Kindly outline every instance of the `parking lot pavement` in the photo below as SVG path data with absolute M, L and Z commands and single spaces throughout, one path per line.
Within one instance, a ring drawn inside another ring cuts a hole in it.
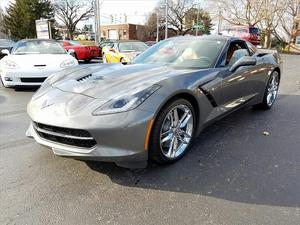
M 26 114 L 26 104 L 33 94 L 33 90 L 17 91 L 0 87 L 0 224 L 120 224 L 124 225 L 143 224 L 231 224 L 299 224 L 300 218 L 300 79 L 300 56 L 283 55 L 284 68 L 278 101 L 271 111 L 266 112 L 244 109 L 216 123 L 205 130 L 196 140 L 191 149 L 181 161 L 169 166 L 149 165 L 148 169 L 132 171 L 120 168 L 112 164 L 93 162 L 85 162 L 54 156 L 50 150 L 25 137 L 25 132 L 30 120 Z M 262 135 L 265 130 L 270 135 Z

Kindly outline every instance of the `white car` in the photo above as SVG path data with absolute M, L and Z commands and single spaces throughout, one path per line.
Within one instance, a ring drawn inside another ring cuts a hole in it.
M 4 87 L 31 86 L 41 85 L 46 78 L 52 74 L 67 68 L 77 66 L 79 62 L 71 55 L 72 51 L 66 52 L 62 46 L 58 42 L 54 40 L 32 39 L 28 39 L 26 40 L 22 40 L 16 43 L 10 54 L 8 50 L 2 50 L 2 53 L 7 55 L 0 60 L 0 77 Z

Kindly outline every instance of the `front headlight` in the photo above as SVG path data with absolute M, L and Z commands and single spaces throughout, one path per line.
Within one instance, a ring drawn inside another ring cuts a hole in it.
M 96 116 L 100 115 L 104 115 L 117 113 L 129 111 L 137 107 L 141 104 L 155 92 L 162 86 L 156 85 L 152 86 L 142 90 L 138 89 L 134 91 L 131 93 L 115 97 L 94 111 L 92 114 Z
M 61 68 L 66 68 L 71 67 L 76 65 L 76 63 L 74 59 L 66 59 L 68 60 L 64 60 L 60 65 Z
M 17 69 L 18 67 L 17 63 L 11 60 L 4 60 L 3 64 L 4 68 L 9 69 Z

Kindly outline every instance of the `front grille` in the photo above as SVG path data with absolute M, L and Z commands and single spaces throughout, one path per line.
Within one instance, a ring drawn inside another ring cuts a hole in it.
M 20 78 L 21 82 L 28 83 L 41 83 L 45 81 L 46 77 L 38 77 L 36 78 Z
M 66 128 L 62 127 L 52 126 L 34 122 L 33 124 L 36 131 L 41 138 L 51 141 L 73 146 L 80 147 L 90 148 L 96 145 L 96 142 L 89 132 L 84 130 L 78 129 Z

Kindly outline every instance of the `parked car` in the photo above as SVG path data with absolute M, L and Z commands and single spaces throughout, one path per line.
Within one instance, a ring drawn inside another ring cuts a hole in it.
M 276 52 L 261 54 L 247 42 L 239 38 L 218 36 L 188 36 L 172 38 L 162 41 L 139 55 L 129 64 L 106 64 L 88 65 L 84 68 L 68 69 L 49 78 L 32 98 L 28 105 L 27 110 L 32 121 L 27 132 L 27 136 L 32 137 L 39 143 L 52 148 L 55 154 L 79 159 L 115 162 L 118 166 L 129 167 L 145 167 L 148 159 L 161 163 L 170 163 L 179 160 L 188 150 L 192 142 L 207 125 L 245 106 L 254 106 L 261 109 L 270 109 L 276 101 L 281 74 L 281 62 Z
M 156 44 L 158 42 L 154 41 L 148 41 L 144 43 L 146 44 L 146 45 L 150 47 Z
M 96 46 L 88 45 L 90 46 L 84 45 L 83 46 L 80 42 L 72 40 L 65 40 L 61 41 L 65 50 L 73 49 L 75 52 L 75 54 L 74 55 L 77 60 L 85 60 L 83 61 L 88 62 L 92 59 L 100 56 L 100 52 L 98 47 Z
M 1 59 L 7 54 L 2 54 L 1 52 L 2 50 L 7 49 L 10 53 L 12 49 L 15 43 L 15 42 L 9 39 L 0 39 L 0 59 Z
M 5 87 L 28 86 L 32 86 L 41 85 L 44 80 L 49 76 L 54 73 L 58 72 L 64 69 L 78 65 L 77 60 L 66 52 L 59 42 L 54 40 L 44 39 L 29 39 L 23 40 L 17 42 L 10 53 L 8 49 L 2 50 L 2 54 L 7 54 L 0 62 L 0 77 L 2 82 Z
M 133 58 L 147 49 L 148 47 L 144 42 L 132 40 L 118 40 L 116 41 L 108 44 L 104 47 L 102 49 L 102 54 L 103 62 L 106 63 L 113 63 L 124 62 L 122 63 L 130 62 Z
M 222 31 L 222 34 L 225 35 L 242 38 L 243 39 L 253 44 L 254 45 L 260 45 L 261 40 L 259 28 L 252 26 L 234 26 L 232 27 L 231 27 Z
M 101 41 L 99 45 L 100 55 L 101 58 L 102 56 L 102 51 L 103 47 L 104 47 L 114 42 L 115 41 L 108 40 L 104 40 L 106 41 Z

